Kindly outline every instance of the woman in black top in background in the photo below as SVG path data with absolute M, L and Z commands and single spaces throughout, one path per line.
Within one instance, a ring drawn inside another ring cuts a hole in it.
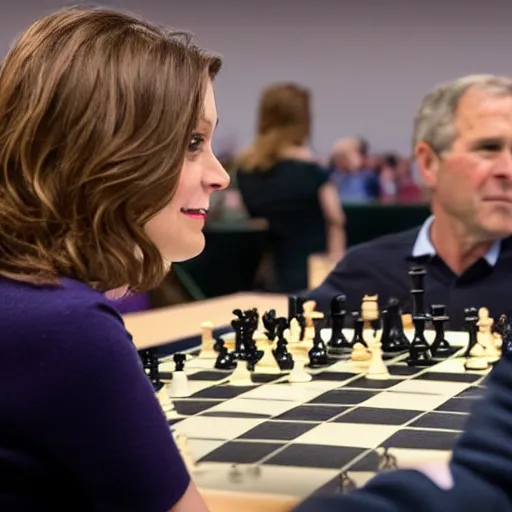
M 327 253 L 336 263 L 342 257 L 345 250 L 344 216 L 335 186 L 328 179 L 328 171 L 313 161 L 307 146 L 310 135 L 310 96 L 308 91 L 294 84 L 275 84 L 264 91 L 259 106 L 258 132 L 255 140 L 236 160 L 236 178 L 241 196 L 250 216 L 267 219 L 269 225 L 270 247 L 274 263 L 275 291 L 281 293 L 299 292 L 307 287 L 307 276 L 308 258 L 313 253 Z

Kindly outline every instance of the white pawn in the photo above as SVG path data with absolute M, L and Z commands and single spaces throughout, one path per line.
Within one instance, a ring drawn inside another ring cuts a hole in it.
M 172 376 L 171 387 L 170 393 L 172 397 L 185 397 L 190 396 L 190 393 L 188 383 L 188 377 L 184 371 L 174 371 Z
M 169 384 L 164 384 L 161 388 L 157 393 L 157 398 L 168 420 L 169 419 L 178 417 L 178 414 L 172 401 L 170 397 L 170 393 Z
M 251 376 L 251 372 L 247 369 L 247 362 L 238 360 L 236 363 L 236 367 L 230 376 L 229 380 L 229 384 L 235 386 L 250 386 L 253 384 Z
M 289 375 L 288 379 L 290 383 L 299 383 L 308 382 L 312 380 L 312 375 L 306 371 L 305 366 L 305 359 L 299 357 L 295 358 L 294 365 L 292 370 Z
M 375 342 L 368 346 L 371 353 L 371 360 L 370 365 L 367 372 L 366 378 L 376 380 L 384 380 L 389 378 L 390 374 L 388 369 L 383 360 L 382 353 L 382 346 L 379 340 Z

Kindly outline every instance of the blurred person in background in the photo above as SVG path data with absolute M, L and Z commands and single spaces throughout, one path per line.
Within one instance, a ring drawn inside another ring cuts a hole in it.
M 378 176 L 374 169 L 366 167 L 368 159 L 366 143 L 362 139 L 354 138 L 343 138 L 336 142 L 331 152 L 330 164 L 331 172 L 331 179 L 337 188 L 339 197 L 342 202 L 369 202 L 379 198 L 380 192 Z
M 308 257 L 316 253 L 326 253 L 335 261 L 343 257 L 346 245 L 343 212 L 335 185 L 330 181 L 327 170 L 315 161 L 308 146 L 311 130 L 310 97 L 309 91 L 293 83 L 278 83 L 270 86 L 263 91 L 259 106 L 257 133 L 255 140 L 238 157 L 235 162 L 236 183 L 250 217 L 267 219 L 269 229 L 270 250 L 272 255 L 274 280 L 271 290 L 281 293 L 291 293 L 306 289 L 308 281 Z

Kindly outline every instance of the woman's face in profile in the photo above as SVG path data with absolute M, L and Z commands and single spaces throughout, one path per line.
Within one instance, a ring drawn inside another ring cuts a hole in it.
M 229 176 L 213 153 L 211 144 L 212 138 L 217 122 L 217 113 L 213 86 L 211 81 L 208 85 L 204 101 L 203 115 L 191 137 L 186 157 L 181 172 L 176 192 L 170 203 L 147 223 L 146 230 L 150 238 L 157 246 L 164 258 L 171 262 L 183 261 L 194 257 L 202 252 L 205 243 L 203 229 L 207 215 L 210 202 L 210 196 L 214 191 L 226 188 L 229 184 Z

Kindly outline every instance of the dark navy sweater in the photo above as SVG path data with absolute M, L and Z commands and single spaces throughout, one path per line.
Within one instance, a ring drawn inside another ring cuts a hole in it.
M 512 511 L 512 357 L 508 346 L 502 359 L 491 373 L 487 381 L 487 388 L 485 398 L 477 400 L 464 432 L 454 448 L 450 468 L 454 485 L 445 491 L 424 474 L 414 470 L 398 470 L 378 475 L 365 486 L 351 494 L 313 497 L 301 504 L 294 512 L 508 512 Z
M 425 305 L 428 309 L 433 304 L 444 304 L 450 317 L 447 327 L 452 330 L 464 330 L 464 308 L 473 307 L 487 307 L 494 318 L 512 309 L 512 237 L 502 241 L 500 255 L 496 264 L 492 267 L 483 257 L 461 275 L 456 275 L 438 256 L 412 257 L 412 250 L 420 228 L 416 228 L 403 232 L 384 236 L 349 249 L 344 257 L 319 287 L 307 293 L 306 297 L 317 301 L 317 309 L 327 312 L 332 298 L 335 294 L 344 293 L 347 297 L 347 311 L 360 311 L 362 297 L 366 294 L 379 294 L 379 307 L 384 308 L 389 298 L 393 297 L 400 300 L 404 313 L 412 313 L 411 281 L 407 270 L 412 266 L 423 265 L 427 272 L 425 283 Z
M 0 279 L 0 450 L 0 511 L 5 512 L 28 512 L 49 509 L 53 511 L 167 512 L 184 494 L 190 479 L 172 436 L 169 426 L 142 367 L 140 358 L 120 316 L 103 295 L 78 282 L 66 279 L 59 288 L 38 287 Z

